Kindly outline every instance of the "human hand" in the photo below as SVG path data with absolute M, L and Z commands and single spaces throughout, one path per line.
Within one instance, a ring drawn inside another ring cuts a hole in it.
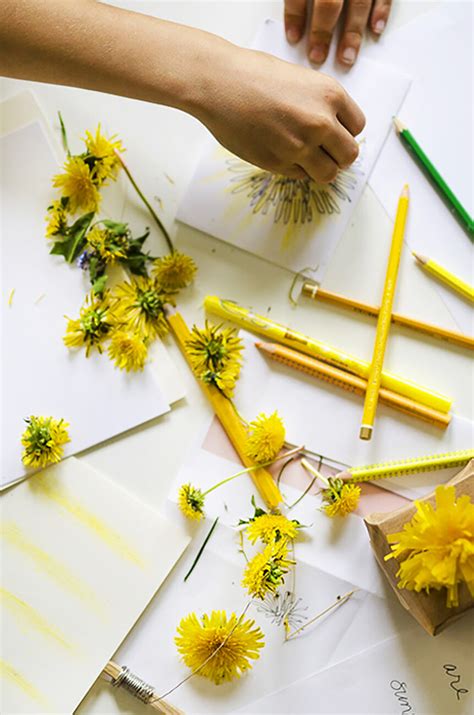
M 352 66 L 357 58 L 366 26 L 376 35 L 380 36 L 384 30 L 389 16 L 392 0 L 312 0 L 312 12 L 308 34 L 307 51 L 310 61 L 316 64 L 321 64 L 326 60 L 332 38 L 338 20 L 343 10 L 345 15 L 341 34 L 337 50 L 337 60 L 348 67 Z M 292 44 L 297 43 L 304 35 L 307 22 L 307 0 L 284 0 L 284 6 L 285 28 L 288 41 Z
M 317 71 L 288 63 L 262 52 L 242 49 L 226 43 L 224 53 L 208 77 L 199 110 L 193 112 L 210 130 L 222 145 L 249 162 L 272 172 L 295 178 L 309 177 L 323 183 L 332 181 L 340 169 L 347 168 L 358 157 L 359 147 L 354 138 L 364 128 L 365 118 L 360 108 L 337 81 Z

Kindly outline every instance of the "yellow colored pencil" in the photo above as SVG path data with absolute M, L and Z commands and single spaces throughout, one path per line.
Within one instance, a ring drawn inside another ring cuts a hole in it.
M 367 388 L 367 380 L 330 365 L 287 347 L 273 343 L 256 342 L 256 347 L 267 356 L 273 360 L 355 394 L 364 396 Z M 380 387 L 380 401 L 401 412 L 425 421 L 442 429 L 446 429 L 450 423 L 451 419 L 450 415 L 433 409 L 385 388 Z
M 225 397 L 215 386 L 206 384 L 199 379 L 199 384 L 241 460 L 245 467 L 254 467 L 255 463 L 246 455 L 244 447 L 247 437 L 247 433 L 230 400 Z M 262 498 L 271 510 L 276 509 L 283 499 L 279 490 L 271 474 L 263 466 L 249 472 Z M 169 305 L 166 309 L 167 321 L 187 362 L 191 366 L 186 348 L 186 343 L 190 339 L 191 334 L 182 316 Z
M 338 477 L 350 482 L 359 482 L 401 476 L 454 467 L 461 466 L 474 459 L 474 449 L 468 449 L 444 453 L 392 461 L 370 465 L 350 468 L 346 471 L 339 473 Z
M 440 281 L 444 283 L 468 300 L 474 303 L 474 287 L 469 284 L 458 277 L 439 264 L 427 257 L 413 252 L 413 255 L 421 267 Z
M 216 296 L 206 296 L 204 306 L 207 311 L 266 338 L 286 345 L 325 362 L 362 377 L 367 378 L 370 366 L 368 362 L 328 344 L 291 329 L 264 316 L 255 313 L 239 305 L 233 301 L 222 299 Z M 446 413 L 450 411 L 452 401 L 447 397 L 435 391 L 387 371 L 383 371 L 382 378 L 382 385 L 387 388 L 432 408 Z
M 361 426 L 359 437 L 366 441 L 371 439 L 381 383 L 384 357 L 390 328 L 393 303 L 402 248 L 409 202 L 408 186 L 405 185 L 400 196 L 395 221 L 381 304 L 378 319 L 372 360 L 369 371 Z

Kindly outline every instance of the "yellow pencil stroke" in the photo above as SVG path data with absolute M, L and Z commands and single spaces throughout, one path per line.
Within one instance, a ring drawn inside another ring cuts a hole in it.
M 30 698 L 39 704 L 45 709 L 49 709 L 50 707 L 46 699 L 37 688 L 33 685 L 14 668 L 7 662 L 0 658 L 0 673 L 3 678 L 11 682 Z
M 64 487 L 57 479 L 39 474 L 30 479 L 30 486 L 54 502 L 91 531 L 113 551 L 142 569 L 145 565 L 142 559 L 125 541 L 121 535 L 102 521 L 79 502 L 70 497 Z
M 63 647 L 69 650 L 75 648 L 66 639 L 63 633 L 53 625 L 49 624 L 47 620 L 33 607 L 6 589 L 0 587 L 0 594 L 1 600 L 4 605 L 14 617 L 20 627 L 23 631 L 28 633 L 32 630 L 36 631 L 44 637 L 51 639 Z
M 98 602 L 96 594 L 85 584 L 80 581 L 66 566 L 35 544 L 30 542 L 18 526 L 13 522 L 5 522 L 0 529 L 0 536 L 11 546 L 27 556 L 31 560 L 38 571 L 57 583 L 59 587 L 87 603 L 102 616 L 106 613 Z

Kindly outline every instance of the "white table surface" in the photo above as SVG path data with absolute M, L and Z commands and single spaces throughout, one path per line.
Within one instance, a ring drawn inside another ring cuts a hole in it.
M 297 309 L 291 307 L 287 296 L 292 274 L 239 251 L 187 226 L 173 223 L 179 199 L 191 175 L 206 130 L 190 117 L 171 109 L 93 92 L 20 81 L 1 80 L 1 94 L 6 98 L 26 88 L 32 89 L 53 126 L 57 128 L 56 110 L 61 110 L 72 139 L 82 136 L 86 128 L 93 129 L 100 120 L 107 131 L 119 133 L 127 149 L 127 160 L 141 186 L 149 196 L 162 198 L 162 216 L 174 235 L 177 248 L 193 256 L 200 269 L 195 285 L 180 295 L 179 307 L 188 322 L 204 323 L 202 302 L 205 295 L 214 294 L 233 299 L 262 313 L 270 309 L 273 318 L 370 360 L 374 331 L 373 321 L 302 299 Z M 167 344 L 181 370 L 187 389 L 187 398 L 176 405 L 170 414 L 83 454 L 80 458 L 102 471 L 150 504 L 160 507 L 179 468 L 183 462 L 200 426 L 209 414 L 209 409 L 172 340 L 168 339 Z M 350 224 L 338 247 L 324 281 L 324 288 L 376 303 L 381 292 L 391 236 L 391 221 L 368 185 Z M 453 397 L 456 413 L 473 418 L 472 364 L 466 351 L 398 329 L 392 329 L 386 361 L 387 369 L 419 381 Z M 281 2 L 232 1 L 206 2 L 130 2 L 112 3 L 211 31 L 239 44 L 249 44 L 259 23 L 267 17 L 281 18 Z M 406 251 L 402 258 L 395 310 L 454 329 L 455 325 L 439 296 L 421 276 L 412 259 Z M 91 693 L 81 711 L 91 713 L 144 712 L 127 696 L 99 688 Z M 425 2 L 399 2 L 395 1 L 389 31 L 436 5 Z M 148 217 L 137 208 L 136 219 L 139 226 L 148 225 Z M 174 185 L 166 179 L 165 173 L 172 177 Z

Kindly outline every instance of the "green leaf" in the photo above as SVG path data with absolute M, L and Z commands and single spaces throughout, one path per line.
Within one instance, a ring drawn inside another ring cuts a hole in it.
M 108 277 L 105 273 L 103 275 L 96 279 L 92 284 L 92 289 L 95 294 L 100 294 L 104 292 L 107 283 Z
M 128 256 L 120 261 L 123 264 L 128 267 L 132 274 L 147 277 L 148 273 L 146 267 L 147 256 L 142 254 L 135 256 Z
M 64 122 L 60 111 L 58 111 L 58 115 L 60 124 L 62 141 L 63 147 L 68 156 L 72 155 L 71 154 L 68 143 L 67 134 Z
M 115 222 L 109 219 L 105 219 L 101 221 L 102 224 L 116 235 L 122 235 L 128 232 L 128 224 L 126 223 Z
M 70 263 L 74 262 L 80 254 L 84 247 L 85 243 L 85 234 L 91 223 L 94 216 L 94 212 L 90 212 L 78 218 L 72 226 L 68 230 L 68 237 L 66 241 L 69 249 L 67 254 L 63 254 L 66 256 L 66 260 Z

